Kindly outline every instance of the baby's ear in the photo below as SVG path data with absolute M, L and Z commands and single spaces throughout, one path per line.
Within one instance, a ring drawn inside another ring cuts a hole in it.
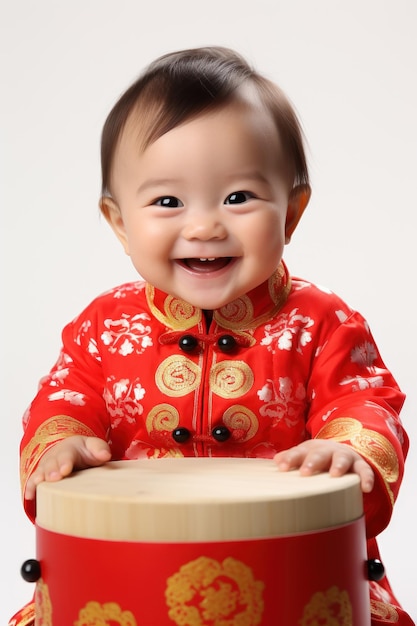
M 309 185 L 305 184 L 299 184 L 291 190 L 288 202 L 285 230 L 285 236 L 286 234 L 285 243 L 287 244 L 290 242 L 292 235 L 300 220 L 309 201 L 311 194 L 311 189 Z
M 110 197 L 106 196 L 102 196 L 99 203 L 100 210 L 121 243 L 126 254 L 129 255 L 128 241 L 125 227 L 120 209 L 117 203 Z

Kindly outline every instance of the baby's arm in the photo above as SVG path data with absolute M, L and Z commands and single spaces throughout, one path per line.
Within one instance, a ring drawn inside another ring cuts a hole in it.
M 36 486 L 40 483 L 44 481 L 52 482 L 57 481 L 67 476 L 74 470 L 85 469 L 89 467 L 99 466 L 110 460 L 111 456 L 110 449 L 106 441 L 96 437 L 90 437 L 78 435 L 74 435 L 66 438 L 53 445 L 42 457 L 37 467 L 27 481 L 25 492 L 25 500 L 32 500 L 35 498 Z
M 331 440 L 314 439 L 307 440 L 296 446 L 275 455 L 274 459 L 281 471 L 286 471 L 299 468 L 300 473 L 306 476 L 323 471 L 327 471 L 333 476 L 340 476 L 352 471 L 360 476 L 362 492 L 367 493 L 372 491 L 374 484 L 374 473 L 371 467 L 364 458 L 348 445 Z

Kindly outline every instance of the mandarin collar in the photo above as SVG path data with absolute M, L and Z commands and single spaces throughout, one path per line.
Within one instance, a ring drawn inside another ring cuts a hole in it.
M 286 302 L 291 288 L 291 280 L 286 266 L 282 260 L 278 267 L 269 279 L 249 292 L 220 308 L 213 311 L 213 320 L 221 327 L 237 331 L 255 328 L 273 317 Z M 204 317 L 202 310 L 179 298 L 170 295 L 146 283 L 146 296 L 149 307 L 153 315 L 166 327 L 173 330 L 187 330 L 201 323 Z

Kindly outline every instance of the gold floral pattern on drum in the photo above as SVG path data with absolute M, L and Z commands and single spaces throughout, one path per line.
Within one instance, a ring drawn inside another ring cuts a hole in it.
M 74 626 L 137 626 L 137 623 L 133 613 L 127 610 L 122 610 L 120 606 L 116 603 L 110 602 L 102 604 L 92 601 L 79 611 L 78 621 L 74 622 Z
M 383 623 L 392 624 L 396 624 L 399 620 L 399 616 L 398 612 L 394 606 L 388 603 L 374 600 L 371 599 L 371 615 L 378 618 L 379 622 Z
M 250 409 L 242 405 L 235 405 L 228 408 L 223 415 L 223 422 L 225 426 L 229 428 L 232 432 L 241 431 L 243 436 L 238 439 L 242 442 L 247 441 L 253 437 L 258 430 L 259 424 L 258 418 L 256 416 Z
M 325 592 L 315 592 L 304 609 L 303 617 L 299 622 L 299 626 L 315 626 L 319 624 L 322 626 L 353 626 L 352 607 L 348 593 L 344 590 L 342 591 L 335 586 L 333 586 Z
M 169 610 L 169 617 L 179 626 L 256 626 L 261 623 L 264 606 L 262 595 L 264 587 L 264 582 L 254 580 L 253 573 L 250 567 L 240 561 L 230 557 L 225 559 L 221 563 L 211 558 L 203 556 L 182 566 L 179 571 L 167 579 L 166 599 Z
M 254 380 L 254 376 L 250 367 L 244 361 L 230 360 L 223 360 L 212 367 L 210 374 L 210 388 L 213 393 L 223 398 L 235 398 L 240 397 L 247 393 L 252 387 Z
M 181 355 L 172 355 L 163 361 L 156 370 L 155 377 L 156 384 L 162 393 L 172 397 L 180 397 L 192 392 L 199 386 L 201 379 L 201 368 L 190 359 Z
M 348 417 L 343 418 L 338 418 L 325 425 L 319 432 L 316 437 L 324 439 L 331 439 L 342 442 L 347 442 L 360 454 L 371 463 L 377 467 L 383 479 L 392 503 L 394 502 L 394 497 L 389 483 L 395 483 L 399 477 L 399 469 L 398 458 L 395 449 L 385 436 L 373 430 L 364 428 L 358 420 Z
M 52 626 L 52 605 L 47 584 L 41 578 L 37 581 L 35 595 L 35 622 L 36 626 Z

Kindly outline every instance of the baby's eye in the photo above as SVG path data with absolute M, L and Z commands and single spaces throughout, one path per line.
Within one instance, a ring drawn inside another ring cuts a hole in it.
M 239 192 L 234 192 L 228 195 L 226 199 L 225 200 L 225 204 L 240 204 L 245 202 L 252 198 L 253 198 L 253 194 L 243 191 L 237 191 Z
M 177 198 L 173 196 L 165 196 L 157 199 L 154 203 L 155 205 L 170 208 L 175 208 L 182 207 L 183 205 L 181 201 Z

